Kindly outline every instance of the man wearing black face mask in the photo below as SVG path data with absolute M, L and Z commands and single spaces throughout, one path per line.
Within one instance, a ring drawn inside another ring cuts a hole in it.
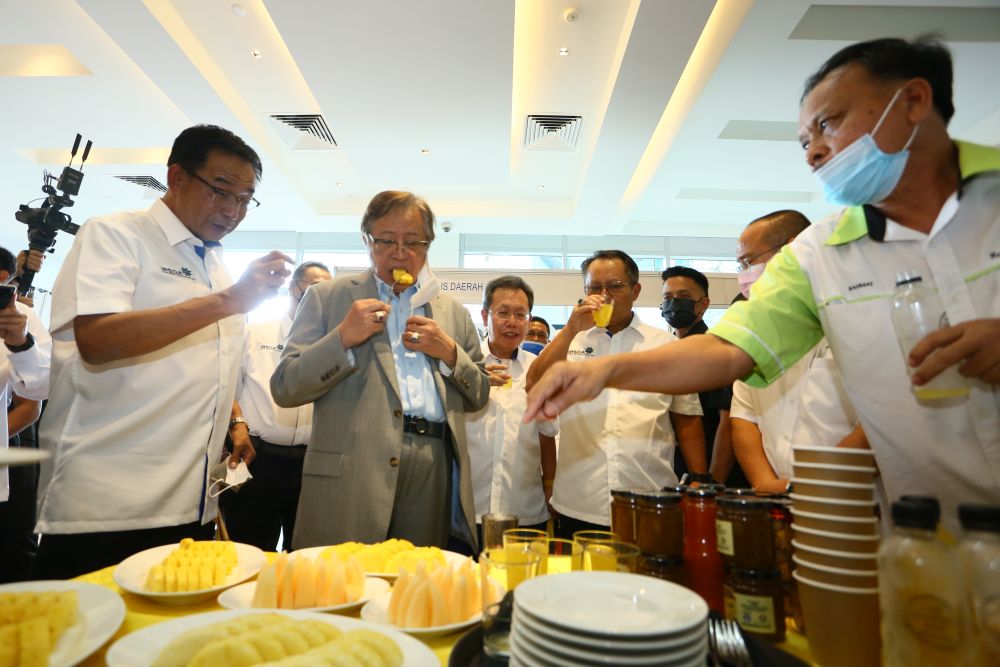
M 678 338 L 706 333 L 707 327 L 702 319 L 710 304 L 708 293 L 709 286 L 707 277 L 696 269 L 675 265 L 663 271 L 661 276 L 664 281 L 661 314 Z M 703 411 L 703 420 L 705 435 L 706 459 L 711 462 L 709 473 L 713 480 L 732 486 L 749 486 L 733 455 L 729 426 L 729 411 L 732 398 L 732 386 L 698 393 Z M 675 454 L 674 467 L 679 477 L 688 471 L 682 456 Z

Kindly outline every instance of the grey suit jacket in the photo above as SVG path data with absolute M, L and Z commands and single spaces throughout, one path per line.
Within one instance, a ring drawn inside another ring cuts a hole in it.
M 374 276 L 370 270 L 362 274 L 321 282 L 310 288 L 300 302 L 285 348 L 271 380 L 272 396 L 279 406 L 292 407 L 314 402 L 313 431 L 305 459 L 293 547 L 297 548 L 334 544 L 352 540 L 370 543 L 386 539 L 392 512 L 399 468 L 389 462 L 401 460 L 403 415 L 395 367 L 388 334 L 384 331 L 352 349 L 355 364 L 351 364 L 336 329 L 355 300 L 379 297 Z M 438 295 L 427 306 L 427 315 L 457 342 L 458 360 L 451 376 L 441 376 L 437 362 L 432 364 L 435 382 L 451 430 L 454 452 L 459 465 L 461 506 L 474 540 L 475 521 L 469 459 L 463 413 L 480 409 L 489 399 L 489 378 L 477 363 L 482 361 L 479 338 L 468 311 L 448 296 Z

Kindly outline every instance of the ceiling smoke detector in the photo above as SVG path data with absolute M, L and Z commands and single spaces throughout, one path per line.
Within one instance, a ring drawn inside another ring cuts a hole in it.
M 564 10 L 563 17 L 566 22 L 571 23 L 578 21 L 579 17 L 579 10 L 575 8 L 571 7 Z

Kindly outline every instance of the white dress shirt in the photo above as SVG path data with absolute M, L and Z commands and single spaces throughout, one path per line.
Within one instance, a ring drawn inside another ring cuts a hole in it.
M 513 382 L 510 387 L 490 386 L 490 401 L 480 411 L 466 414 L 466 429 L 471 467 L 476 520 L 481 523 L 481 516 L 486 513 L 503 513 L 516 515 L 522 524 L 537 524 L 547 520 L 548 516 L 541 476 L 540 435 L 555 437 L 559 429 L 557 421 L 535 421 L 523 424 L 527 396 L 525 385 L 527 371 L 536 355 L 518 348 L 515 359 L 499 359 L 490 352 L 488 341 L 483 340 L 482 348 L 486 364 L 502 364 L 506 366 Z
M 246 345 L 237 390 L 237 399 L 251 434 L 271 444 L 286 446 L 308 444 L 311 433 L 313 403 L 308 403 L 297 408 L 281 408 L 274 403 L 270 390 L 270 379 L 276 367 L 292 323 L 291 317 L 286 313 L 281 319 L 255 323 L 247 325 Z
M 671 395 L 613 389 L 605 389 L 592 401 L 577 403 L 562 413 L 560 420 L 560 443 L 557 471 L 551 503 L 557 511 L 570 517 L 601 525 L 610 525 L 610 491 L 617 489 L 654 489 L 678 483 L 672 467 L 675 439 L 669 413 L 700 416 L 702 412 L 697 394 Z M 616 335 L 610 337 L 605 329 L 594 327 L 577 335 L 568 349 L 567 359 L 572 362 L 608 355 L 650 349 L 678 339 L 672 333 L 643 324 L 635 314 L 631 323 Z
M 40 445 L 53 454 L 42 466 L 37 529 L 39 533 L 75 533 L 131 530 L 212 521 L 217 512 L 217 501 L 206 494 L 209 465 L 219 462 L 229 421 L 244 342 L 244 316 L 235 315 L 206 326 L 158 350 L 140 356 L 95 366 L 81 360 L 72 325 L 76 316 L 127 312 L 165 307 L 225 289 L 233 284 L 221 259 L 221 247 L 206 247 L 204 260 L 195 249 L 203 245 L 159 199 L 146 211 L 122 212 L 91 219 L 82 226 L 54 284 L 51 319 L 53 345 L 50 398 L 39 434 Z
M 765 454 L 778 479 L 791 479 L 793 472 L 793 446 L 835 446 L 854 429 L 859 421 L 844 388 L 838 368 L 828 344 L 823 340 L 772 384 L 763 388 L 754 388 L 741 381 L 734 382 L 733 397 L 730 416 L 756 424 L 761 434 Z
M 42 400 L 47 399 L 52 341 L 48 331 L 32 309 L 20 303 L 16 303 L 16 309 L 27 316 L 27 330 L 34 338 L 35 344 L 26 351 L 13 353 L 0 341 L 0 408 L 0 426 L 4 435 L 0 444 L 0 449 L 6 449 L 9 445 L 7 436 L 8 424 L 7 407 L 11 399 L 12 392 L 23 398 L 34 400 Z M 0 503 L 9 499 L 8 466 L 0 466 Z

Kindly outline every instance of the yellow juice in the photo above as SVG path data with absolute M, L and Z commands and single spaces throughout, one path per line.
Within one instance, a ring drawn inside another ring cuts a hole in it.
M 593 319 L 596 326 L 606 328 L 610 321 L 613 309 L 613 304 L 608 304 L 606 303 L 601 305 L 598 309 L 593 312 Z
M 586 569 L 594 571 L 618 571 L 618 563 L 617 554 L 614 548 L 608 546 L 597 544 L 592 544 L 587 547 L 585 555 L 588 567 Z

